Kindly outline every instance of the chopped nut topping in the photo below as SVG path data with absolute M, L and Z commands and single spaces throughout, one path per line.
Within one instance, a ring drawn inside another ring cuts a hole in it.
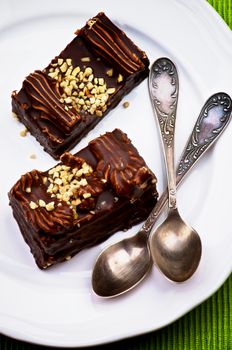
M 47 211 L 51 211 L 54 210 L 55 206 L 54 207 L 54 202 L 54 201 L 47 204 L 46 205 L 45 207 Z
M 48 180 L 50 183 L 47 189 L 47 193 L 54 197 L 55 197 L 59 200 L 65 201 L 73 209 L 75 215 L 75 207 L 81 204 L 82 201 L 78 194 L 78 189 L 82 188 L 88 185 L 88 182 L 85 176 L 90 175 L 93 171 L 92 167 L 85 162 L 84 161 L 80 168 L 73 168 L 73 169 L 68 166 L 62 165 L 58 165 L 48 171 L 48 176 L 49 174 Z M 84 199 L 91 197 L 91 194 L 87 192 L 86 193 L 81 189 L 81 192 Z
M 112 77 L 113 75 L 113 69 L 109 69 L 106 73 L 109 77 Z
M 44 208 L 48 211 L 50 211 L 54 210 L 55 206 L 54 207 L 55 202 L 53 201 L 46 204 L 44 200 L 40 199 L 38 200 L 38 204 L 32 201 L 29 204 L 30 208 L 34 210 L 35 209 L 39 207 Z
M 51 65 L 57 68 L 50 68 L 48 74 L 52 78 L 57 80 L 57 88 L 62 88 L 60 102 L 64 105 L 64 109 L 68 111 L 70 108 L 74 108 L 79 114 L 81 110 L 87 113 L 95 114 L 100 118 L 106 110 L 108 105 L 109 95 L 113 94 L 116 90 L 115 88 L 107 87 L 105 80 L 101 77 L 95 77 L 93 69 L 88 66 L 82 71 L 79 66 L 75 67 L 72 66 L 72 61 L 69 57 L 65 61 L 58 58 L 57 62 Z M 83 57 L 82 60 L 86 62 L 90 61 L 89 57 Z M 109 76 L 114 73 L 112 68 L 107 73 Z
M 115 92 L 115 88 L 108 88 L 107 91 L 108 94 L 113 94 Z
M 56 78 L 58 75 L 58 71 L 53 71 L 55 72 L 50 72 L 48 75 L 52 78 Z
M 30 208 L 34 210 L 34 209 L 38 208 L 38 206 L 35 202 L 31 201 L 29 204 Z
M 123 81 L 123 76 L 120 74 L 119 73 L 117 80 L 118 84 L 119 83 Z
M 57 62 L 60 67 L 63 63 L 63 59 L 62 58 L 58 58 Z
M 27 135 L 28 131 L 27 127 L 26 129 L 25 127 L 21 132 L 20 130 L 20 135 L 21 137 L 25 137 Z
M 65 62 L 61 65 L 60 69 L 62 73 L 63 71 L 63 73 L 67 71 L 68 66 L 66 62 Z
M 47 177 L 43 177 L 43 184 L 46 184 L 47 182 Z
M 93 72 L 92 68 L 91 67 L 87 67 L 84 72 L 85 76 L 87 76 L 87 77 L 91 75 Z
M 81 201 L 78 197 L 76 200 L 72 200 L 71 203 L 73 205 L 77 206 L 82 203 L 81 202 Z
M 81 61 L 84 62 L 90 62 L 90 57 L 85 57 L 81 58 Z
M 124 109 L 125 108 L 128 108 L 129 106 L 129 102 L 127 101 L 126 100 L 123 104 Z
M 102 85 L 100 86 L 104 85 L 104 79 L 103 78 L 99 78 L 98 81 L 99 85 Z
M 42 207 L 46 207 L 46 204 L 44 200 L 40 199 L 38 202 L 39 206 Z
M 72 65 L 72 60 L 69 58 L 67 58 L 66 61 L 69 67 L 70 66 Z
M 102 111 L 97 110 L 96 113 L 97 116 L 101 117 L 103 115 Z
M 74 68 L 72 72 L 72 76 L 76 77 L 76 76 L 80 71 L 80 66 L 79 68 L 78 66 Z
M 27 193 L 31 193 L 31 188 L 29 187 L 27 187 L 26 190 Z
M 95 19 L 90 19 L 87 23 L 90 29 L 94 24 L 95 24 L 97 20 Z

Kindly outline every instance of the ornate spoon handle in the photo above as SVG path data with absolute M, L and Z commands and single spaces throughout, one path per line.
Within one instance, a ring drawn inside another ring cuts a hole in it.
M 169 208 L 176 208 L 176 177 L 174 163 L 174 137 L 176 116 L 176 112 L 178 97 L 179 86 L 177 70 L 173 62 L 167 58 L 161 58 L 154 62 L 151 68 L 149 77 L 150 93 L 151 101 L 158 121 L 163 143 L 164 152 L 167 172 L 169 199 Z
M 225 93 L 221 92 L 213 95 L 208 99 L 202 109 L 194 127 L 191 135 L 182 154 L 176 171 L 177 181 L 177 187 L 184 178 L 199 159 L 210 147 L 215 142 L 216 142 L 229 123 L 232 111 L 232 99 Z M 141 231 L 149 233 L 163 209 L 168 197 L 168 193 L 166 189 L 159 199 L 156 205 L 143 225 Z

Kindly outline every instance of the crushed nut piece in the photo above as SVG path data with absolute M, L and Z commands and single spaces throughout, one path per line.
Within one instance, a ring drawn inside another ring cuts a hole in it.
M 21 132 L 20 130 L 20 135 L 21 137 L 25 137 L 27 135 L 28 131 L 27 127 L 26 129 L 25 127 Z
M 87 77 L 91 75 L 93 72 L 92 68 L 91 67 L 87 67 L 84 72 L 85 76 L 87 76 Z
M 39 199 L 38 203 L 40 207 L 46 207 L 46 204 L 44 200 L 40 199 Z
M 31 154 L 30 157 L 30 159 L 36 159 L 36 155 L 35 154 Z
M 58 58 L 57 62 L 60 67 L 62 65 L 64 60 L 62 58 Z
M 91 197 L 91 193 L 84 193 L 83 195 L 84 199 L 90 198 Z
M 113 94 L 114 93 L 116 89 L 114 88 L 108 88 L 107 91 L 108 94 Z
M 90 19 L 87 23 L 90 29 L 94 24 L 95 24 L 97 20 L 95 19 Z
M 58 72 L 56 69 L 54 72 L 50 72 L 48 75 L 52 78 L 56 78 L 58 76 Z
M 65 61 L 60 67 L 61 72 L 63 72 L 63 73 L 67 71 L 68 67 L 68 65 Z
M 37 208 L 38 208 L 38 206 L 35 202 L 31 201 L 29 205 L 32 210 L 33 208 L 33 210 Z
M 98 81 L 99 85 L 101 85 L 101 87 L 104 83 L 104 79 L 103 78 L 99 78 Z
M 128 108 L 129 106 L 129 102 L 127 101 L 126 100 L 123 104 L 124 109 L 125 108 Z
M 69 66 L 73 65 L 72 64 L 72 59 L 68 58 L 67 57 L 66 62 L 68 65 Z
M 123 76 L 120 74 L 119 73 L 117 80 L 118 84 L 119 83 L 123 81 Z
M 55 203 L 53 202 L 55 201 L 51 202 L 47 204 L 46 205 L 45 207 L 47 211 L 51 211 L 54 210 L 55 206 L 54 205 Z
M 106 74 L 110 77 L 114 76 L 113 75 L 113 69 L 108 69 L 110 70 L 107 70 Z
M 78 197 L 77 199 L 72 201 L 71 204 L 77 206 L 82 203 L 81 202 L 81 201 Z
M 98 110 L 97 109 L 96 114 L 99 118 L 100 117 L 103 115 L 102 111 Z
M 81 61 L 84 62 L 90 62 L 90 57 L 85 57 L 81 58 Z
M 31 193 L 31 188 L 29 187 L 27 187 L 26 190 L 27 193 Z
M 45 184 L 47 183 L 47 177 L 43 177 L 43 181 L 42 179 L 44 185 Z
M 76 77 L 79 72 L 80 72 L 80 67 L 78 66 L 74 68 L 72 72 L 72 76 L 75 77 Z

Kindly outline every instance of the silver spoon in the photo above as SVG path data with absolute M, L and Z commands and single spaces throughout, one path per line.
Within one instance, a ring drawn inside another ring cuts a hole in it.
M 122 294 L 131 289 L 141 282 L 148 273 L 152 264 L 152 260 L 147 242 L 150 232 L 157 219 L 162 211 L 167 200 L 167 189 L 161 196 L 148 218 L 136 235 L 106 247 L 100 254 L 96 260 L 93 271 L 92 278 L 92 286 L 96 294 L 103 297 L 112 297 Z M 229 123 L 232 106 L 231 98 L 226 93 L 217 93 L 209 98 L 202 109 L 188 141 L 177 168 L 177 185 L 181 182 L 190 169 L 218 138 Z
M 164 222 L 155 229 L 152 233 L 149 240 L 150 249 L 153 260 L 161 272 L 169 279 L 176 282 L 183 282 L 192 276 L 199 264 L 201 256 L 202 248 L 200 237 L 194 229 L 184 222 L 179 213 L 176 201 L 176 175 L 174 165 L 174 138 L 175 132 L 176 114 L 179 86 L 177 70 L 173 62 L 166 58 L 160 58 L 152 65 L 149 77 L 150 95 L 159 126 L 162 140 L 168 180 L 168 214 Z

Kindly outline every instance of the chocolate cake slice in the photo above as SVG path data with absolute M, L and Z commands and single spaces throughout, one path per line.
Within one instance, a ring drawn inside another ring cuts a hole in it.
M 156 178 L 126 135 L 116 128 L 113 132 L 109 132 L 90 142 L 88 146 L 74 155 L 67 152 L 62 155 L 60 163 L 46 172 L 34 170 L 23 175 L 9 192 L 9 197 L 14 216 L 17 221 L 23 237 L 29 246 L 39 268 L 44 269 L 59 262 L 68 260 L 82 249 L 90 247 L 106 239 L 116 231 L 127 229 L 145 219 L 157 202 Z
M 24 80 L 22 88 L 19 92 L 14 91 L 12 95 L 12 109 L 19 119 L 49 154 L 57 160 L 63 152 L 71 149 L 113 108 L 118 104 L 122 97 L 143 80 L 148 74 L 149 61 L 145 53 L 138 48 L 126 35 L 106 17 L 104 13 L 100 13 L 95 17 L 90 19 L 82 29 L 75 32 L 76 36 L 70 44 L 56 57 L 51 62 L 43 71 L 38 70 L 31 74 Z

